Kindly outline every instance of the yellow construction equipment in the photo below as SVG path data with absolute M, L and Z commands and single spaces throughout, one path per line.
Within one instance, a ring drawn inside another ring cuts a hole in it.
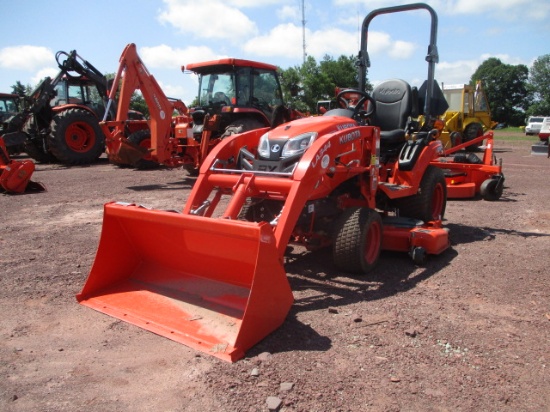
M 449 148 L 472 140 L 483 135 L 487 130 L 491 130 L 496 126 L 497 122 L 492 121 L 490 108 L 481 81 L 478 81 L 475 86 L 461 84 L 447 85 L 443 84 L 442 90 L 445 98 L 449 106 L 448 110 L 444 113 L 443 118 L 445 125 L 440 137 L 445 147 Z M 468 146 L 466 150 L 475 151 L 479 146 L 479 144 Z

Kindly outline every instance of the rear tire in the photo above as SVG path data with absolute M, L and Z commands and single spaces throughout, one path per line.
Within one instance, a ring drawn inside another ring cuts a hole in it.
M 383 229 L 381 217 L 376 211 L 368 208 L 350 208 L 345 210 L 341 216 L 337 220 L 334 234 L 333 251 L 333 259 L 336 266 L 342 270 L 352 273 L 367 273 L 374 269 L 378 262 L 381 250 L 382 244 Z
M 53 118 L 51 122 L 51 132 L 47 139 L 49 150 L 59 162 L 69 165 L 81 165 L 95 162 L 105 150 L 105 139 L 99 125 L 98 119 L 94 114 L 82 109 L 70 109 L 58 113 Z
M 465 143 L 470 141 L 478 137 L 483 135 L 483 126 L 479 123 L 471 123 L 466 126 L 463 134 Z M 481 143 L 476 144 L 465 147 L 465 151 L 477 151 L 481 145 Z
M 143 129 L 137 131 L 133 133 L 128 136 L 128 141 L 136 145 L 146 149 L 151 149 L 151 134 L 149 129 Z M 158 162 L 154 161 L 149 154 L 134 162 L 133 166 L 139 170 L 149 170 L 157 168 L 160 166 Z
M 443 170 L 431 165 L 427 168 L 421 181 L 418 193 L 414 195 L 400 199 L 396 199 L 394 203 L 399 210 L 400 216 L 413 218 L 427 222 L 433 220 L 443 219 L 446 207 L 447 196 L 446 183 Z

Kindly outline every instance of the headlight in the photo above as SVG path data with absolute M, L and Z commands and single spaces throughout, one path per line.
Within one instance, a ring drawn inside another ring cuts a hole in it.
M 270 156 L 270 151 L 269 138 L 269 134 L 267 131 L 266 133 L 262 135 L 259 142 L 258 151 L 259 155 L 264 158 L 268 159 Z
M 292 156 L 303 153 L 315 140 L 317 136 L 317 132 L 309 132 L 290 139 L 286 143 L 281 154 L 281 157 L 284 158 Z M 267 147 L 268 152 L 270 147 Z

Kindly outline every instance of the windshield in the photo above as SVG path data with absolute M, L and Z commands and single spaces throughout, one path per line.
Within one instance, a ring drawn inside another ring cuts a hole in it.
M 476 91 L 474 94 L 474 110 L 477 111 L 489 111 L 489 106 L 487 100 L 487 99 L 484 93 Z
M 216 103 L 229 105 L 233 103 L 235 97 L 234 76 L 232 73 L 221 73 L 217 74 L 208 74 L 201 76 L 200 83 L 200 87 L 199 106 L 210 106 Z
M 14 113 L 18 111 L 17 106 L 15 99 L 7 98 L 1 98 L 0 101 L 0 112 L 7 113 Z
M 530 117 L 528 121 L 528 123 L 542 123 L 544 118 L 542 117 Z
M 455 90 L 444 90 L 443 92 L 446 100 L 449 106 L 448 110 L 451 111 L 461 111 L 462 109 L 462 91 L 461 89 L 457 89 Z
M 56 97 L 49 103 L 53 107 L 66 104 L 79 104 L 90 105 L 90 104 L 103 106 L 103 101 L 101 95 L 93 82 L 81 81 L 68 81 L 64 80 L 55 85 Z

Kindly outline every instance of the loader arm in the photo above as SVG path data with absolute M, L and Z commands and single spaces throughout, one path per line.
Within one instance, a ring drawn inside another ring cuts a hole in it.
M 363 205 L 374 209 L 377 167 L 375 159 L 376 141 L 379 137 L 379 128 L 358 126 L 354 128 L 340 130 L 319 137 L 305 153 L 291 173 L 273 173 L 257 171 L 247 171 L 236 168 L 225 168 L 234 159 L 239 159 L 237 148 L 257 146 L 259 137 L 268 129 L 260 129 L 227 138 L 215 147 L 201 168 L 200 174 L 183 211 L 186 215 L 211 218 L 215 213 L 221 195 L 229 195 L 230 199 L 223 211 L 219 212 L 221 218 L 233 221 L 239 218 L 238 214 L 244 206 L 247 198 L 258 197 L 285 201 L 279 215 L 271 224 L 281 261 L 299 216 L 308 200 L 324 198 L 330 194 L 334 188 L 353 177 L 360 175 L 371 181 L 368 186 L 372 192 L 364 193 Z M 349 141 L 349 136 L 362 136 L 354 140 Z
M 62 51 L 56 52 L 56 58 L 58 65 L 62 72 L 68 76 L 72 77 L 70 72 L 78 73 L 81 77 L 86 77 L 94 82 L 103 98 L 107 96 L 108 89 L 106 77 L 96 68 L 89 62 L 76 53 L 76 49 L 68 53 Z M 65 60 L 61 61 L 61 56 L 66 56 Z
M 182 213 L 148 209 L 135 205 L 110 203 L 106 205 L 103 229 L 97 256 L 85 286 L 77 298 L 83 304 L 225 360 L 234 361 L 242 357 L 247 350 L 281 325 L 292 305 L 293 297 L 283 264 L 283 257 L 289 237 L 307 200 L 325 195 L 341 182 L 362 174 L 370 177 L 371 198 L 375 189 L 377 162 L 371 162 L 379 136 L 377 127 L 357 127 L 328 133 L 312 144 L 291 173 L 269 173 L 240 169 L 237 160 L 240 148 L 245 146 L 253 150 L 266 128 L 227 137 L 213 149 L 201 167 L 200 174 Z M 248 199 L 257 197 L 282 200 L 284 205 L 279 216 L 271 222 L 241 220 L 238 215 Z M 229 197 L 228 203 L 220 201 L 223 196 Z
M 171 138 L 171 131 L 172 115 L 175 110 L 185 116 L 189 110 L 181 100 L 167 98 L 157 82 L 144 65 L 137 53 L 136 47 L 133 43 L 127 45 L 122 54 L 119 61 L 119 67 L 109 94 L 109 107 L 114 101 L 119 91 L 116 119 L 112 121 L 103 121 L 102 126 L 110 146 L 110 152 L 117 152 L 127 140 L 125 125 L 128 120 L 128 113 L 132 96 L 136 90 L 140 90 L 149 109 L 150 113 L 149 127 L 151 134 L 151 157 L 159 163 L 169 162 L 174 151 L 173 142 Z

